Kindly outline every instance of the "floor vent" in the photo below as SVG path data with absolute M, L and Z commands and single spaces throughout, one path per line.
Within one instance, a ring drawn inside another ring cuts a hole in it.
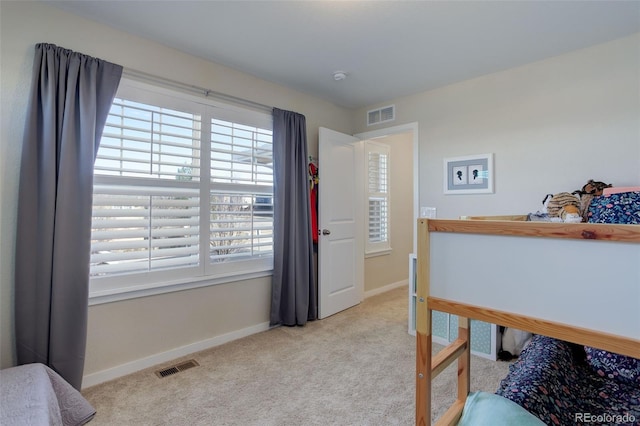
M 194 367 L 199 366 L 198 362 L 194 360 L 190 360 L 167 368 L 154 372 L 159 378 L 163 378 L 177 373 Z

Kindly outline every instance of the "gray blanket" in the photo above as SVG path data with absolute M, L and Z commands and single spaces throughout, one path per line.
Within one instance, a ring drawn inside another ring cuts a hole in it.
M 92 419 L 96 411 L 80 393 L 55 372 L 43 364 L 27 364 L 21 366 L 0 370 L 0 424 L 9 426 L 36 425 L 62 425 L 69 426 L 83 425 Z

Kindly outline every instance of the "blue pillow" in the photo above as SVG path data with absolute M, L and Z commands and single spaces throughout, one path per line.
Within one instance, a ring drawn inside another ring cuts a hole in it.
M 511 426 L 515 425 L 522 426 L 546 426 L 545 423 L 516 403 L 499 395 L 486 392 L 473 392 L 468 395 L 458 426 Z

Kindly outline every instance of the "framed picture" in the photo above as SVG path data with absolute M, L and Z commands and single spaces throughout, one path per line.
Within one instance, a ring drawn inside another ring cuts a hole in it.
M 482 154 L 469 156 L 446 158 L 444 160 L 444 194 L 450 194 L 494 193 L 493 174 L 493 154 Z

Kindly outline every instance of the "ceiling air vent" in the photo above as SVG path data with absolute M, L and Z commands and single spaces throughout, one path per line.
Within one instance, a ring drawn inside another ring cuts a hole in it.
M 395 105 L 390 105 L 378 109 L 367 111 L 367 124 L 368 126 L 392 121 L 395 120 Z

